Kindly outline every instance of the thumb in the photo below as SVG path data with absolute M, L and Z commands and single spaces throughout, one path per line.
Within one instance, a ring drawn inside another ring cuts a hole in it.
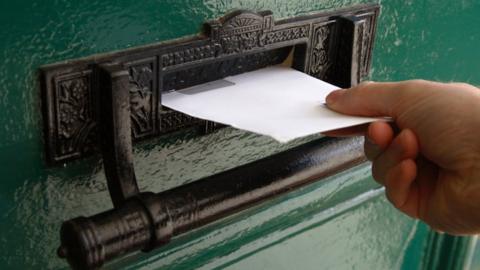
M 328 107 L 333 110 L 344 114 L 362 116 L 383 116 L 396 117 L 401 109 L 399 106 L 401 98 L 405 93 L 401 90 L 406 90 L 401 83 L 387 83 L 365 82 L 349 89 L 342 89 L 331 92 L 326 98 L 326 102 Z

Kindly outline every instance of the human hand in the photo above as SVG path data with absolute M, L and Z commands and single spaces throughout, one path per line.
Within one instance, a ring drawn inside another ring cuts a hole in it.
M 362 116 L 391 116 L 400 131 L 397 135 L 387 122 L 375 122 L 369 125 L 365 138 L 365 153 L 368 159 L 373 161 L 372 174 L 375 180 L 386 187 L 386 196 L 394 206 L 409 216 L 423 220 L 434 229 L 453 234 L 480 234 L 480 89 L 467 84 L 457 83 L 439 83 L 419 80 L 394 83 L 363 83 L 356 87 L 332 92 L 327 98 L 328 107 L 340 113 Z M 326 133 L 329 135 L 347 134 L 353 130 L 342 130 Z

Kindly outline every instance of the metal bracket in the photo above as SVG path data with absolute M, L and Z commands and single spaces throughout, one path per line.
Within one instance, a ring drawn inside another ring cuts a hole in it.
M 102 113 L 100 119 L 100 137 L 104 167 L 111 198 L 115 207 L 120 207 L 127 199 L 138 195 L 139 191 L 136 179 L 133 163 L 132 138 L 131 133 L 130 109 L 129 74 L 120 64 L 101 64 L 95 69 L 96 81 L 97 83 L 96 88 L 99 93 L 99 100 L 102 107 Z
M 377 5 L 365 5 L 278 21 L 274 21 L 272 13 L 267 11 L 257 13 L 246 11 L 238 11 L 231 13 L 220 19 L 211 21 L 206 23 L 202 34 L 194 37 L 144 46 L 117 52 L 93 56 L 44 66 L 40 68 L 43 99 L 46 150 L 48 164 L 61 163 L 84 157 L 99 150 L 98 141 L 99 121 L 104 111 L 94 109 L 100 97 L 94 86 L 94 67 L 106 63 L 119 63 L 128 74 L 128 87 L 130 94 L 130 113 L 132 136 L 134 141 L 165 134 L 194 126 L 201 128 L 205 132 L 211 130 L 213 124 L 161 107 L 161 93 L 173 89 L 179 89 L 283 62 L 294 48 L 293 67 L 311 75 L 343 87 L 356 83 L 363 77 L 368 75 L 377 16 L 379 9 Z
M 219 20 L 207 23 L 206 28 L 208 36 L 132 50 L 112 55 L 90 58 L 43 68 L 49 150 L 52 162 L 76 157 L 71 155 L 58 155 L 69 149 L 81 157 L 85 152 L 75 152 L 80 143 L 85 144 L 96 126 L 98 133 L 109 190 L 114 209 L 89 217 L 80 217 L 64 222 L 61 229 L 61 245 L 58 254 L 67 259 L 72 267 L 86 269 L 101 267 L 104 262 L 123 254 L 137 250 L 148 251 L 169 242 L 172 237 L 221 218 L 262 201 L 306 184 L 363 160 L 362 148 L 348 140 L 327 141 L 321 139 L 273 156 L 157 194 L 139 191 L 133 164 L 132 141 L 152 134 L 156 135 L 199 122 L 192 119 L 164 125 L 166 114 L 161 107 L 161 91 L 177 89 L 282 62 L 294 47 L 293 67 L 343 87 L 355 84 L 368 73 L 378 5 L 369 5 L 333 12 L 274 22 L 270 12 L 255 13 L 242 11 L 232 13 Z M 187 119 L 179 113 L 171 112 L 175 119 Z M 83 113 L 81 117 L 74 113 Z

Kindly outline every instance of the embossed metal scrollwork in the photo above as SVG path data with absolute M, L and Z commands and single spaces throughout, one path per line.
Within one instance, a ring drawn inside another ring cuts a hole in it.
M 152 110 L 152 95 L 151 82 L 153 79 L 153 72 L 147 64 L 142 66 L 136 66 L 130 67 L 130 81 L 131 85 L 130 92 L 131 113 L 132 123 L 135 127 L 133 129 L 135 133 L 143 133 L 152 129 L 152 124 L 151 120 L 153 111 Z
M 358 68 L 355 74 L 366 75 L 369 67 L 374 28 L 378 9 L 366 5 L 355 9 L 340 10 L 333 12 L 283 20 L 278 22 L 274 21 L 272 13 L 268 11 L 259 12 L 235 11 L 220 19 L 207 22 L 203 34 L 188 39 L 151 45 L 126 51 L 59 63 L 42 67 L 41 71 L 48 161 L 52 164 L 66 161 L 87 155 L 98 148 L 97 131 L 98 116 L 93 112 L 97 102 L 97 93 L 93 90 L 92 67 L 96 64 L 107 62 L 116 62 L 125 67 L 130 75 L 132 133 L 134 141 L 164 134 L 188 127 L 196 126 L 203 131 L 205 126 L 212 126 L 203 121 L 161 107 L 161 96 L 162 92 L 191 86 L 271 65 L 279 64 L 287 57 L 292 48 L 296 47 L 294 67 L 307 73 L 335 84 L 346 85 L 350 84 L 352 53 L 354 51 Z M 342 15 L 358 18 L 355 28 L 356 34 L 352 35 L 350 30 L 338 26 Z M 355 44 L 350 44 L 352 36 L 358 37 Z
M 326 72 L 331 66 L 331 62 L 329 62 L 328 53 L 327 49 L 329 48 L 328 44 L 330 37 L 330 29 L 328 25 L 318 27 L 314 30 L 313 37 L 313 47 L 311 59 L 312 63 L 310 69 L 310 74 L 323 78 Z

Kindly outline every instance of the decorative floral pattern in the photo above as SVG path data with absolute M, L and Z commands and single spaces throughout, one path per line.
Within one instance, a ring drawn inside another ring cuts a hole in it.
M 308 25 L 305 25 L 301 26 L 290 28 L 264 33 L 260 38 L 260 42 L 261 46 L 267 45 L 275 43 L 289 41 L 308 37 L 309 33 L 310 26 Z
M 96 146 L 96 119 L 99 113 L 94 113 L 95 98 L 92 80 L 93 65 L 100 61 L 118 62 L 128 70 L 130 75 L 130 93 L 132 128 L 133 138 L 137 139 L 152 135 L 165 133 L 187 126 L 204 122 L 164 108 L 159 108 L 162 91 L 187 87 L 200 83 L 280 63 L 287 57 L 292 46 L 308 44 L 304 61 L 309 65 L 303 68 L 303 63 L 298 63 L 300 67 L 313 76 L 337 82 L 347 82 L 346 68 L 351 65 L 351 52 L 354 45 L 359 68 L 360 77 L 368 74 L 372 41 L 378 9 L 374 8 L 370 10 L 359 10 L 349 14 L 361 18 L 360 25 L 355 25 L 356 43 L 352 44 L 352 30 L 348 27 L 338 27 L 341 13 L 307 17 L 279 22 L 277 26 L 270 12 L 255 13 L 249 12 L 240 12 L 209 23 L 204 28 L 208 31 L 196 37 L 165 44 L 154 45 L 125 52 L 109 54 L 100 60 L 84 61 L 69 61 L 54 67 L 42 68 L 42 86 L 45 90 L 46 130 L 49 160 L 56 162 L 83 156 Z
M 153 72 L 150 64 L 145 65 L 133 66 L 129 68 L 130 74 L 130 81 L 131 85 L 130 92 L 131 114 L 133 133 L 134 137 L 136 138 L 153 131 L 153 119 L 152 93 L 152 89 Z
M 60 142 L 57 149 L 57 154 L 66 156 L 79 154 L 87 150 L 82 147 L 90 135 L 90 132 L 94 125 L 92 117 L 92 112 L 89 88 L 89 77 L 78 77 L 73 79 L 60 80 L 57 84 L 58 110 L 57 118 L 58 124 L 58 136 L 57 140 Z
M 326 71 L 330 68 L 331 64 L 328 60 L 329 60 L 328 55 L 328 45 L 330 33 L 330 29 L 328 25 L 323 25 L 315 28 L 313 36 L 312 49 L 312 55 L 309 73 L 314 76 L 322 79 L 326 79 L 325 77 Z
M 244 33 L 239 35 L 224 37 L 221 38 L 220 42 L 223 54 L 227 54 L 238 53 L 245 51 L 251 50 L 259 46 L 258 38 L 259 36 L 259 32 L 250 32 L 248 33 Z

